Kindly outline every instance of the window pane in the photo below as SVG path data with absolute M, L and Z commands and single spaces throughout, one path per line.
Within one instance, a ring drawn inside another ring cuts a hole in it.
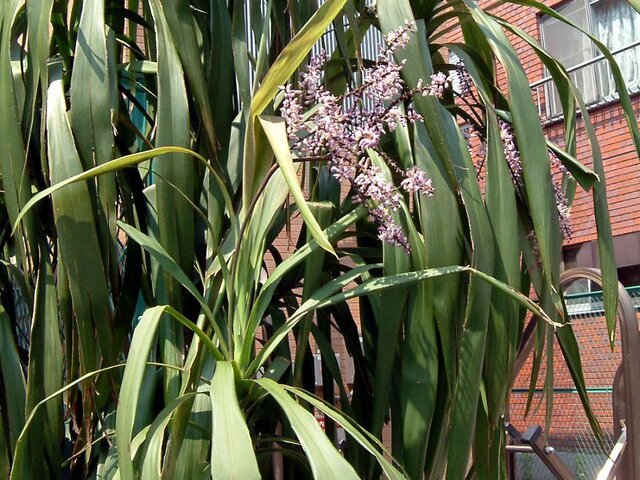
M 569 27 L 565 24 L 551 17 L 544 17 L 541 24 L 545 48 L 556 58 L 562 62 L 565 67 L 569 68 L 592 57 L 592 49 L 589 41 L 585 36 L 575 29 Z M 557 10 L 565 17 L 582 28 L 588 29 L 588 21 L 586 4 L 581 0 L 576 0 Z
M 593 50 L 589 39 L 577 30 L 551 17 L 542 17 L 541 28 L 544 47 L 568 69 L 593 58 Z M 571 73 L 571 77 L 582 94 L 586 103 L 594 102 L 598 97 L 598 93 L 595 78 L 595 67 L 591 65 L 579 69 Z M 588 23 L 588 4 L 583 0 L 575 0 L 558 9 L 558 12 L 582 28 L 589 30 Z M 548 113 L 553 116 L 561 113 L 561 104 L 556 89 L 549 83 L 546 89 L 548 108 Z
M 626 0 L 600 0 L 592 5 L 594 32 L 601 41 L 611 50 L 617 50 L 628 46 L 640 40 L 640 15 L 630 5 Z M 615 58 L 630 89 L 638 88 L 638 75 L 640 75 L 640 50 L 637 46 L 617 54 Z M 602 84 L 602 93 L 605 97 L 615 92 L 615 88 L 608 63 L 604 61 L 599 64 L 600 80 Z

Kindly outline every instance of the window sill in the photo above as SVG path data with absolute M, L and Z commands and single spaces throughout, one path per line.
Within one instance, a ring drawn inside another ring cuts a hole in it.
M 600 100 L 591 103 L 586 106 L 587 112 L 591 113 L 592 111 L 619 103 L 619 95 L 616 91 L 615 93 L 607 96 Z M 558 114 L 558 115 L 547 117 L 541 121 L 541 126 L 546 127 L 553 126 L 561 122 L 564 118 L 564 114 Z M 629 94 L 632 99 L 640 94 L 640 85 L 629 89 Z M 581 112 L 577 111 L 578 119 L 581 115 Z

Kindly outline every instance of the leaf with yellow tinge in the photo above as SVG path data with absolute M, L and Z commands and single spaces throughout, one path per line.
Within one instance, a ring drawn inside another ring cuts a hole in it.
M 284 120 L 280 117 L 268 116 L 260 116 L 259 120 L 274 153 L 277 162 L 288 185 L 292 195 L 297 205 L 310 233 L 322 248 L 335 255 L 336 254 L 328 239 L 312 213 L 306 201 L 299 183 L 289 147 L 285 124 Z
M 260 115 L 265 109 L 277 92 L 279 87 L 283 85 L 295 71 L 312 48 L 325 32 L 327 28 L 340 12 L 347 0 L 328 0 L 322 5 L 292 40 L 287 44 L 265 76 L 253 98 L 251 110 L 253 117 Z

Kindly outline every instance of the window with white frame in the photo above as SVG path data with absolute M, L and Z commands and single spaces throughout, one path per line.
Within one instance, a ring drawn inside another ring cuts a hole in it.
M 571 0 L 555 10 L 600 40 L 612 51 L 630 90 L 638 92 L 640 72 L 640 14 L 633 9 L 627 0 Z M 542 16 L 540 23 L 542 42 L 547 51 L 557 58 L 570 72 L 572 78 L 587 104 L 613 99 L 616 89 L 608 62 L 600 58 L 600 52 L 585 35 L 551 16 Z M 548 116 L 555 116 L 562 113 L 560 100 L 557 91 L 550 82 L 545 86 L 546 104 L 546 112 Z

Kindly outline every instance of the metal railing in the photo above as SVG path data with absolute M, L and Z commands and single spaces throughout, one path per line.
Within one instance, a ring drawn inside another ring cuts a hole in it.
M 567 69 L 567 73 L 575 79 L 575 74 L 587 68 L 592 68 L 590 73 L 594 76 L 593 80 L 595 92 L 595 98 L 585 100 L 591 107 L 598 106 L 617 99 L 618 94 L 615 88 L 610 88 L 606 92 L 602 90 L 606 80 L 603 77 L 603 71 L 608 71 L 608 62 L 606 58 L 603 54 L 599 54 L 588 60 L 579 63 Z M 561 117 L 562 113 L 561 107 L 555 104 L 556 89 L 552 82 L 553 78 L 550 74 L 543 78 L 530 84 L 530 88 L 534 91 L 535 98 L 538 108 L 538 113 L 541 119 L 548 121 Z M 611 53 L 614 59 L 621 54 L 633 49 L 637 49 L 640 56 L 640 40 L 638 40 L 618 49 L 612 50 Z M 635 87 L 630 90 L 634 93 L 640 89 Z M 607 84 L 611 81 L 607 78 Z
M 595 290 L 590 292 L 578 293 L 565 295 L 565 300 L 568 312 L 571 318 L 578 318 L 582 315 L 604 315 L 604 304 L 601 290 Z M 636 311 L 640 311 L 640 285 L 636 286 L 625 287 L 626 292 L 630 295 L 633 306 Z

